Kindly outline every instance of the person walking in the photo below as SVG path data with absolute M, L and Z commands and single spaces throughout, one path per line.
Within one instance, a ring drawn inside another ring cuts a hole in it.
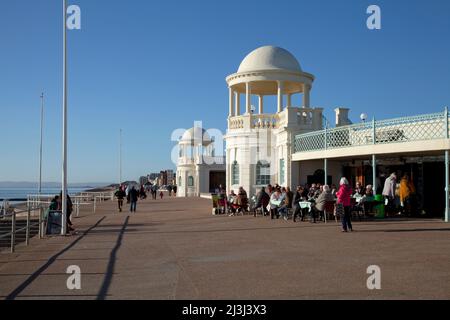
M 337 204 L 343 206 L 344 210 L 342 218 L 342 232 L 346 232 L 351 231 L 352 233 L 353 229 L 351 219 L 351 203 L 352 189 L 349 184 L 348 180 L 344 176 L 340 182 L 340 186 L 339 190 L 336 194 L 337 198 Z
M 122 187 L 121 185 L 118 191 L 116 191 L 115 196 L 116 197 L 118 202 L 118 206 L 119 212 L 122 212 L 123 204 L 125 196 L 126 198 L 126 193 L 125 193 L 123 185 Z
M 160 197 L 162 201 L 163 200 L 164 194 L 162 190 L 160 193 Z
M 382 194 L 383 195 L 385 199 L 385 203 L 387 211 L 388 214 L 392 213 L 394 208 L 394 202 L 396 194 L 397 177 L 396 173 L 392 173 L 386 180 L 384 186 L 384 188 Z
M 137 206 L 138 196 L 139 198 L 138 192 L 133 185 L 129 193 L 129 197 L 131 205 L 130 208 L 130 212 L 136 212 Z

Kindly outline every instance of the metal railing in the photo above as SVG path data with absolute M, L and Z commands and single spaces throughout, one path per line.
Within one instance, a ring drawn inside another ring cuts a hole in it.
M 45 222 L 43 218 L 44 214 L 44 209 L 42 206 L 34 207 L 29 206 L 24 211 L 9 207 L 8 201 L 4 200 L 1 206 L 0 232 L 1 248 L 9 247 L 11 253 L 15 253 L 15 248 L 18 242 L 18 235 L 25 233 L 25 237 L 24 241 L 26 246 L 28 246 L 32 235 L 32 228 L 38 227 L 38 235 L 41 240 L 44 234 L 44 229 Z M 4 241 L 8 241 L 5 246 Z M 33 223 L 32 217 L 35 218 Z M 37 221 L 35 220 L 37 215 Z
M 373 120 L 372 122 L 351 125 L 347 126 L 321 130 L 295 136 L 294 153 L 344 148 L 349 147 L 373 145 L 408 142 L 415 141 L 424 141 L 448 138 L 449 132 L 449 119 L 448 110 L 444 112 L 415 116 L 378 121 Z

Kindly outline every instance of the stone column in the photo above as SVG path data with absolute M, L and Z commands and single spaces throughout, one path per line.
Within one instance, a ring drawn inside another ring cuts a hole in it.
M 310 95 L 311 85 L 307 84 L 304 84 L 303 102 L 303 107 L 308 108 L 310 108 Z
M 251 112 L 251 84 L 252 83 L 248 82 L 246 84 L 246 114 L 250 114 Z
M 240 93 L 236 91 L 235 94 L 235 116 L 239 116 L 240 114 Z
M 259 95 L 259 114 L 263 114 L 264 112 L 264 106 L 263 95 Z
M 292 94 L 287 94 L 287 108 L 291 108 L 292 106 Z
M 278 87 L 278 113 L 283 111 L 283 95 L 284 85 L 282 81 L 277 81 Z
M 230 86 L 229 91 L 229 117 L 234 117 L 235 113 L 234 100 L 234 91 Z

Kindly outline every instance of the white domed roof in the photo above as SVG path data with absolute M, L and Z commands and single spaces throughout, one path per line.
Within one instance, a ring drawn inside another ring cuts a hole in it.
M 302 72 L 301 66 L 296 58 L 288 51 L 284 49 L 279 47 L 269 46 L 265 46 L 257 49 L 250 53 L 242 62 L 237 73 L 253 71 L 272 70 L 284 70 L 298 72 Z
M 194 142 L 197 138 L 198 142 L 211 142 L 211 139 L 209 135 L 205 129 L 198 127 L 193 127 L 185 132 L 182 137 L 181 140 L 183 142 Z

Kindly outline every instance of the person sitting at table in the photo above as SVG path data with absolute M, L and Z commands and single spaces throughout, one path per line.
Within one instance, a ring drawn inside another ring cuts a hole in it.
M 373 187 L 372 185 L 368 185 L 365 190 L 365 192 L 358 205 L 363 208 L 364 212 L 367 213 L 372 211 L 375 199 L 373 192 Z
M 240 207 L 237 209 L 243 211 L 241 212 L 246 212 L 248 208 L 248 200 L 247 193 L 242 186 L 241 188 L 240 186 L 238 195 L 235 203 Z
M 263 216 L 266 216 L 267 211 L 267 207 L 270 201 L 270 197 L 269 194 L 267 194 L 264 187 L 262 187 L 260 191 L 257 195 L 256 198 L 256 202 L 254 215 L 256 218 L 256 211 L 257 209 L 261 209 Z
M 325 206 L 327 202 L 334 202 L 335 200 L 334 196 L 331 194 L 331 190 L 329 186 L 328 185 L 324 185 L 323 187 L 323 191 L 320 195 L 316 200 L 315 204 L 312 209 L 311 213 L 312 217 L 314 223 L 316 223 L 316 216 L 315 212 L 318 212 L 320 215 L 320 219 L 324 218 L 323 217 L 322 214 L 324 214 Z
M 270 200 L 270 214 L 272 221 L 276 215 L 277 219 L 279 218 L 278 209 L 280 207 L 282 198 L 281 191 L 280 189 L 276 189 L 275 192 L 272 193 Z
M 301 221 L 304 221 L 304 216 L 303 211 L 300 205 L 300 202 L 305 200 L 306 199 L 302 196 L 304 189 L 303 187 L 299 186 L 294 193 L 293 198 L 293 205 L 292 203 L 293 211 L 293 222 L 296 222 L 296 218 L 299 214 L 301 217 Z
M 308 197 L 310 186 L 307 184 L 306 183 L 302 190 L 302 194 L 301 192 L 302 198 L 304 198 L 306 201 L 308 198 Z
M 362 186 L 360 182 L 358 182 L 357 181 L 356 186 L 354 190 L 354 195 L 353 193 L 354 198 L 358 198 L 362 197 L 365 193 L 365 191 Z
M 282 203 L 279 209 L 278 208 L 278 213 L 282 216 L 286 222 L 288 219 L 288 211 L 293 208 L 292 207 L 293 194 L 290 190 L 290 188 L 282 188 Z

